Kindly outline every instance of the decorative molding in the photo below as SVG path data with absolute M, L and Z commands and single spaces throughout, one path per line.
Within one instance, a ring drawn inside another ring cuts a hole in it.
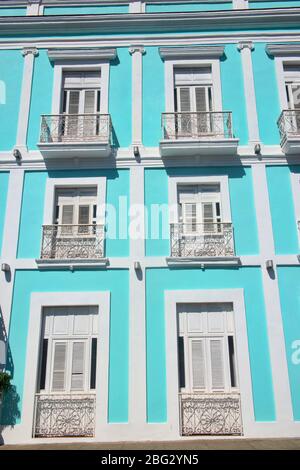
M 224 53 L 224 46 L 193 46 L 191 47 L 161 47 L 159 50 L 160 57 L 165 60 L 186 59 L 197 58 L 201 59 L 205 58 L 214 59 L 219 59 Z
M 243 41 L 239 42 L 237 47 L 239 51 L 241 51 L 245 49 L 250 49 L 248 50 L 252 51 L 254 50 L 254 46 L 252 41 L 248 41 L 242 42 Z
M 37 48 L 35 47 L 24 47 L 22 51 L 22 55 L 25 57 L 30 54 L 31 54 L 35 57 L 38 56 L 39 52 Z
M 300 57 L 300 43 L 296 44 L 287 44 L 282 43 L 284 44 L 267 44 L 266 47 L 266 53 L 272 56 L 295 56 L 299 55 Z
M 67 60 L 80 60 L 84 61 L 93 60 L 114 60 L 117 55 L 116 48 L 99 48 L 87 49 L 81 48 L 79 49 L 48 49 L 48 56 L 50 61 Z
M 132 56 L 134 53 L 138 53 L 145 54 L 145 50 L 144 46 L 134 45 L 136 46 L 130 46 L 129 48 L 129 52 Z

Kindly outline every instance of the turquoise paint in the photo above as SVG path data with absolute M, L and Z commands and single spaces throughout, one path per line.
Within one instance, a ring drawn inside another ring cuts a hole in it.
M 19 108 L 21 88 L 23 69 L 23 58 L 20 50 L 0 50 L 0 120 L 1 124 L 0 129 L 0 150 L 11 150 L 16 142 L 17 125 L 19 112 Z
M 300 421 L 300 364 L 295 363 L 292 356 L 296 349 L 292 348 L 294 341 L 300 341 L 300 270 L 298 266 L 287 266 L 283 267 L 277 267 L 280 294 L 282 318 L 283 322 L 288 369 L 293 410 L 294 420 Z
M 128 292 L 129 288 L 129 281 L 128 270 L 106 270 L 80 270 L 72 272 L 68 271 L 45 271 L 41 272 L 37 270 L 16 272 L 14 290 L 9 336 L 9 362 L 13 377 L 13 383 L 20 398 L 19 410 L 22 410 L 22 400 L 25 368 L 30 302 L 30 296 L 32 292 L 92 292 L 111 291 L 109 372 L 109 401 L 108 412 L 109 422 L 128 422 L 128 378 L 129 320 L 128 310 L 129 306 Z M 98 390 L 101 395 L 101 383 L 98 382 Z M 6 422 L 4 409 L 2 420 Z M 99 314 L 101 315 L 101 308 Z
M 148 216 L 151 212 L 151 205 L 156 204 L 168 204 L 168 176 L 197 176 L 228 175 L 229 181 L 230 201 L 236 253 L 238 256 L 242 255 L 259 254 L 259 249 L 253 191 L 251 169 L 246 167 L 230 167 L 226 168 L 220 167 L 211 168 L 197 167 L 187 168 L 151 169 L 145 169 L 145 203 L 147 210 Z M 146 239 L 146 256 L 169 256 L 169 240 L 163 240 L 160 232 L 160 237 L 156 240 Z M 151 234 L 151 221 L 148 217 L 148 234 Z
M 147 374 L 147 420 L 151 423 L 167 421 L 166 375 L 165 326 L 164 295 L 166 291 L 171 290 L 225 289 L 240 288 L 244 289 L 249 351 L 255 419 L 260 422 L 275 421 L 275 409 L 267 330 L 261 272 L 259 268 L 236 268 L 213 269 L 178 269 L 174 270 L 164 269 L 147 269 L 146 276 L 146 352 Z
M 99 177 L 103 176 L 107 178 L 107 204 L 112 205 L 116 210 L 117 230 L 119 226 L 119 217 L 121 224 L 126 225 L 127 212 L 124 213 L 119 210 L 119 195 L 129 200 L 129 171 L 127 170 L 71 170 L 69 171 L 31 172 L 26 172 L 25 177 L 21 213 L 21 218 L 19 234 L 18 251 L 18 258 L 38 258 L 40 253 L 42 230 L 42 226 L 44 218 L 44 210 L 45 190 L 47 177 L 53 178 L 94 177 Z M 117 239 L 107 239 L 105 246 L 105 255 L 109 257 L 112 256 L 128 256 L 129 250 L 129 243 L 127 233 L 124 238 L 120 238 L 117 231 Z
M 161 115 L 165 110 L 165 89 L 164 72 L 164 64 L 159 55 L 159 49 L 156 47 L 145 47 L 146 54 L 143 57 L 143 144 L 147 146 L 158 146 L 161 139 Z
M 239 138 L 239 145 L 246 145 L 248 142 L 248 133 L 246 109 L 244 90 L 242 66 L 240 54 L 235 44 L 225 45 L 225 56 L 220 60 L 221 72 L 222 102 L 224 111 L 232 111 L 234 137 Z
M 225 3 L 221 2 L 201 3 L 193 3 L 186 2 L 182 3 L 176 3 L 172 4 L 168 3 L 154 4 L 146 4 L 146 13 L 157 12 L 177 12 L 200 11 L 219 11 L 232 9 L 232 2 Z
M 32 91 L 32 95 L 30 107 L 29 122 L 27 140 L 27 145 L 30 150 L 37 149 L 37 144 L 39 141 L 41 117 L 42 114 L 51 114 L 54 70 L 53 66 L 50 62 L 46 50 L 39 50 L 39 55 L 35 58 Z
M 260 44 L 255 44 L 255 48 L 252 55 L 255 89 L 259 128 L 260 137 L 263 143 L 268 145 L 279 144 L 279 133 L 277 123 L 280 113 L 279 97 L 278 92 L 278 86 L 276 78 L 275 66 L 274 59 L 268 56 L 265 50 L 266 44 L 258 43 Z
M 132 100 L 132 84 L 131 86 L 132 77 L 131 66 L 132 68 L 131 56 L 128 51 L 128 48 L 117 48 L 117 59 L 110 62 L 110 74 L 109 97 L 109 111 L 111 116 L 113 129 L 113 143 L 115 147 L 128 147 L 131 143 L 131 137 L 132 133 L 131 124 L 131 118 L 132 108 L 131 104 Z
M 0 8 L 0 17 L 19 16 L 25 16 L 26 14 L 26 8 Z
M 271 167 L 267 167 L 267 177 L 273 232 L 276 254 L 295 254 L 299 252 L 296 216 L 293 202 L 293 198 L 291 184 L 291 170 L 299 174 L 300 172 L 300 167 L 292 167 L 291 169 L 287 166 L 275 166 Z
M 8 186 L 9 176 L 9 172 L 0 172 L 0 256 L 1 254 L 2 242 L 3 238 L 4 226 L 6 211 L 7 196 Z
M 61 7 L 44 7 L 44 15 L 81 15 L 104 14 L 128 13 L 129 9 L 128 5 L 99 5 L 95 6 L 83 6 Z
M 249 8 L 252 9 L 256 9 L 281 8 L 298 7 L 300 6 L 300 2 L 299 0 L 291 1 L 277 1 L 271 0 L 273 1 L 257 2 L 249 2 Z

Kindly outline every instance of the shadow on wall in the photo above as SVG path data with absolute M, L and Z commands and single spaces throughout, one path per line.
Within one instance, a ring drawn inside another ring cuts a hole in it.
M 20 398 L 14 385 L 12 385 L 8 391 L 4 394 L 0 408 L 0 445 L 4 443 L 2 436 L 3 429 L 9 426 L 12 427 L 14 426 L 21 415 L 19 407 Z M 5 370 L 10 373 L 12 380 L 14 375 L 14 369 L 11 351 L 9 346 L 7 333 L 5 327 L 1 307 L 0 309 L 0 370 Z

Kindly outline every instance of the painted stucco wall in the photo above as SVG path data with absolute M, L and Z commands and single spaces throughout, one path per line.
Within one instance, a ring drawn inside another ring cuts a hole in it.
M 8 364 L 13 377 L 13 384 L 16 388 L 16 394 L 15 401 L 10 403 L 10 407 L 15 403 L 15 413 L 22 410 L 22 401 L 26 354 L 27 335 L 29 318 L 30 296 L 32 292 L 64 292 L 111 291 L 110 317 L 109 386 L 108 421 L 112 423 L 117 422 L 127 422 L 128 418 L 128 361 L 129 339 L 128 296 L 129 283 L 127 270 L 115 270 L 107 271 L 96 270 L 88 271 L 51 271 L 21 270 L 16 272 L 11 320 L 9 334 L 9 341 Z M 11 412 L 4 406 L 2 418 L 2 424 L 10 424 L 12 419 Z M 99 383 L 99 393 L 101 393 L 101 387 Z
M 271 1 L 257 2 L 249 2 L 249 8 L 252 9 L 277 8 L 300 7 L 300 1 L 298 0 L 279 1 L 269 0 Z
M 9 176 L 9 172 L 0 172 L 0 258 L 1 256 L 1 252 L 3 236 L 4 228 L 4 224 L 6 212 L 7 195 Z
M 26 172 L 24 184 L 19 235 L 18 252 L 18 258 L 38 258 L 40 255 L 42 228 L 44 213 L 44 204 L 46 183 L 47 177 L 52 178 L 92 177 L 103 176 L 107 178 L 107 203 L 116 207 L 117 223 L 119 219 L 125 223 L 127 222 L 122 218 L 127 216 L 119 211 L 119 197 L 129 198 L 129 170 L 85 170 L 81 171 L 72 170 L 68 171 L 34 172 Z M 129 256 L 129 244 L 127 236 L 123 238 L 110 239 L 106 240 L 105 255 L 109 257 L 114 256 Z
M 258 421 L 272 421 L 276 419 L 275 412 L 273 390 L 265 312 L 263 289 L 260 269 L 251 267 L 235 269 L 207 269 L 203 271 L 199 269 L 148 269 L 146 276 L 146 342 L 147 372 L 147 420 L 151 423 L 164 422 L 168 420 L 167 411 L 166 382 L 165 320 L 164 303 L 164 295 L 167 290 L 217 289 L 244 288 L 249 350 L 255 418 Z
M 21 50 L 17 49 L 15 50 L 1 50 L 0 53 L 0 132 L 0 150 L 11 150 L 16 142 L 17 124 L 18 120 L 20 96 L 23 72 L 23 59 Z
M 26 8 L 23 8 L 20 7 L 16 8 L 0 8 L 0 17 L 17 16 L 25 16 L 26 14 Z
M 300 270 L 299 266 L 284 266 L 277 268 L 279 282 L 281 305 L 283 324 L 285 336 L 286 352 L 289 375 L 291 393 L 294 419 L 300 422 L 300 396 L 299 392 L 300 388 Z
M 291 173 L 300 174 L 300 166 L 293 166 L 290 168 L 287 166 L 271 166 L 267 168 L 267 177 L 272 221 L 275 250 L 277 254 L 295 254 L 299 252 L 299 246 L 297 232 L 297 223 L 293 199 L 291 183 Z
M 44 7 L 44 15 L 78 15 L 105 14 L 124 13 L 128 13 L 129 9 L 128 5 L 89 5 L 85 6 L 73 6 L 67 7 L 69 6 L 61 7 L 63 6 L 57 7 Z
M 280 141 L 277 123 L 280 114 L 280 110 L 278 88 L 276 77 L 274 58 L 268 56 L 265 49 L 266 44 L 262 43 L 255 43 L 253 52 L 252 53 L 252 58 L 257 108 L 259 128 L 260 137 L 262 142 L 267 145 L 279 145 Z
M 168 204 L 168 176 L 195 176 L 228 175 L 230 198 L 232 220 L 234 231 L 234 237 L 236 253 L 238 256 L 243 255 L 251 255 L 259 253 L 256 219 L 253 192 L 251 169 L 246 167 L 231 167 L 226 168 L 220 167 L 211 168 L 207 167 L 196 167 L 186 168 L 154 169 L 145 169 L 145 204 L 149 215 L 151 204 Z M 146 256 L 169 256 L 169 240 L 162 238 L 162 225 L 161 223 L 161 229 L 158 239 L 146 239 Z M 150 218 L 147 225 L 148 227 L 148 235 L 152 230 Z
M 208 11 L 225 10 L 232 9 L 232 2 L 219 2 L 195 3 L 184 2 L 180 3 L 176 3 L 172 4 L 168 3 L 154 4 L 146 4 L 146 13 L 157 12 L 177 12 L 200 11 Z

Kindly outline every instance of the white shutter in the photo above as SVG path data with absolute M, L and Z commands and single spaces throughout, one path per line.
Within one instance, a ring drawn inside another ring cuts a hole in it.
M 211 370 L 211 379 L 212 389 L 224 389 L 225 384 L 224 381 L 224 369 L 223 346 L 223 339 L 210 339 L 210 348 Z
M 66 361 L 66 355 L 67 343 L 56 342 L 54 348 L 53 372 L 52 377 L 52 391 L 65 391 L 65 383 Z
M 191 105 L 190 88 L 186 88 L 188 87 L 184 88 L 179 88 L 177 91 L 177 99 L 179 99 L 179 103 L 176 104 L 178 105 L 177 107 L 180 112 L 190 112 L 191 110 Z
M 90 222 L 90 206 L 88 205 L 80 205 L 79 207 L 78 220 L 78 224 L 80 225 L 89 224 Z
M 79 112 L 79 106 L 80 92 L 78 91 L 70 91 L 69 94 L 69 99 L 68 114 L 78 114 Z
M 214 204 L 212 203 L 203 203 L 202 206 L 203 226 L 203 232 L 206 233 L 210 233 L 215 231 L 216 227 L 214 224 L 215 221 L 214 216 Z
M 63 205 L 62 208 L 62 224 L 70 225 L 74 224 L 73 223 L 74 205 Z
M 90 114 L 88 113 L 94 114 L 95 112 L 95 104 L 96 92 L 93 90 L 87 90 L 85 91 L 84 104 L 84 113 L 86 114 Z
M 184 203 L 183 206 L 183 215 L 184 231 L 188 233 L 197 231 L 197 204 L 195 203 Z
M 71 390 L 84 390 L 84 370 L 85 342 L 74 342 L 73 344 L 72 365 L 71 386 Z
M 196 87 L 195 89 L 195 93 L 196 111 L 199 112 L 205 112 L 209 111 L 207 104 L 207 87 Z
M 205 370 L 204 347 L 204 340 L 191 340 L 192 370 L 192 389 L 201 389 L 205 388 Z

